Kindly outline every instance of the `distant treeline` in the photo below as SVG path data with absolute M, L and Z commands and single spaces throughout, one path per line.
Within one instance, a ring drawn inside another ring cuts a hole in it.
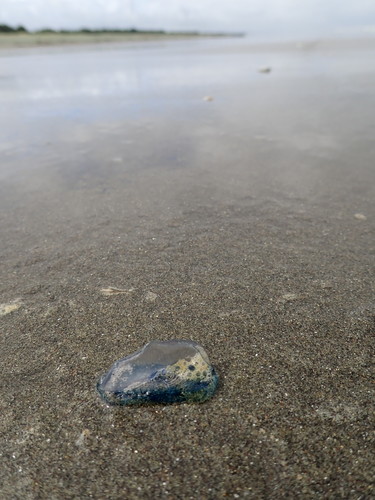
M 78 30 L 56 30 L 48 28 L 32 31 L 28 31 L 25 27 L 21 25 L 14 27 L 4 24 L 0 24 L 0 33 L 19 33 L 42 34 L 134 34 L 167 35 L 182 36 L 180 35 L 189 36 L 229 36 L 233 37 L 244 36 L 244 33 L 205 33 L 197 31 L 176 31 L 154 30 L 148 30 L 132 28 L 124 29 L 96 29 L 82 28 Z
M 37 33 L 57 33 L 61 34 L 78 33 L 98 34 L 102 33 L 106 33 L 110 34 L 115 33 L 140 33 L 165 34 L 165 31 L 161 30 L 138 30 L 134 28 L 126 29 L 93 29 L 83 28 L 79 30 L 55 30 L 46 28 L 34 32 Z
M 32 32 L 34 33 L 43 33 L 66 34 L 81 33 L 96 34 L 105 33 L 109 34 L 116 33 L 139 33 L 146 34 L 144 33 L 157 34 L 166 34 L 165 30 L 138 30 L 134 28 L 124 29 L 93 29 L 83 28 L 79 30 L 55 30 L 48 28 L 38 30 Z M 21 26 L 14 27 L 4 24 L 0 24 L 0 33 L 30 33 L 25 27 Z
M 24 33 L 28 31 L 22 26 L 20 24 L 19 26 L 14 28 L 5 24 L 0 24 L 0 33 Z

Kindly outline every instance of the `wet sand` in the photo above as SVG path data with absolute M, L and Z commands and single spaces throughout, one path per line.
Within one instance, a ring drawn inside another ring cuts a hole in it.
M 0 53 L 0 227 L 0 310 L 1 430 L 0 497 L 10 499 L 93 499 L 370 498 L 373 494 L 373 367 L 375 316 L 374 287 L 375 239 L 375 146 L 374 43 L 312 42 L 254 49 L 247 39 L 158 42 L 123 45 L 19 50 Z M 221 377 L 220 389 L 213 399 L 205 404 L 130 408 L 106 407 L 95 391 L 96 380 L 114 361 L 154 339 L 166 340 L 174 338 L 193 339 L 204 346 Z M 105 296 L 100 289 L 113 286 L 129 292 Z M 271 67 L 271 73 L 259 73 L 260 67 Z

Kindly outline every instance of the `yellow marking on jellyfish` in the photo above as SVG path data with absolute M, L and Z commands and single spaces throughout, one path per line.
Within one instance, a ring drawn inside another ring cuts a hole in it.
M 204 361 L 200 353 L 196 353 L 190 360 L 181 359 L 166 368 L 166 371 L 168 375 L 174 376 L 181 380 L 200 378 L 201 379 L 205 379 L 210 373 L 210 368 L 208 364 Z M 189 366 L 193 366 L 195 368 L 193 370 L 189 369 Z M 202 375 L 206 371 L 206 376 Z

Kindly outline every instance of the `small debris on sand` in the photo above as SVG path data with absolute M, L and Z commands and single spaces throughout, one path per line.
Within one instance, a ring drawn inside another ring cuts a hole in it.
M 331 289 L 333 288 L 333 284 L 329 282 L 323 281 L 321 281 L 321 287 L 324 289 Z
M 156 293 L 149 291 L 145 294 L 145 300 L 148 302 L 155 302 L 158 296 Z
M 277 302 L 280 303 L 285 303 L 303 299 L 303 297 L 302 296 L 294 293 L 286 293 L 277 299 Z
M 85 442 L 85 439 L 91 434 L 89 429 L 84 429 L 78 438 L 75 442 L 76 446 L 80 447 L 84 446 Z
M 266 74 L 271 72 L 271 67 L 262 67 L 261 69 L 260 67 L 258 71 L 261 73 L 262 73 Z
M 354 213 L 354 216 L 356 219 L 364 221 L 368 219 L 367 218 L 364 214 L 360 213 L 356 213 L 355 215 Z
M 9 303 L 6 303 L 0 304 L 0 316 L 3 316 L 8 314 L 19 309 L 20 308 L 22 304 L 21 299 L 15 299 L 15 300 Z
M 130 288 L 132 289 L 125 290 L 127 289 L 122 289 L 109 286 L 111 287 L 105 288 L 103 288 L 100 290 L 103 295 L 107 296 L 119 294 L 126 294 L 131 293 L 134 289 Z
M 214 100 L 215 99 L 211 96 L 204 96 L 203 99 L 203 101 L 210 102 Z

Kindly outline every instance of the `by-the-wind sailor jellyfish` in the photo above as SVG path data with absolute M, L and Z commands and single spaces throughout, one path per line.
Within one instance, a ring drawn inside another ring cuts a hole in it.
M 202 402 L 210 398 L 214 393 L 218 384 L 218 377 L 203 347 L 193 341 L 179 340 L 172 340 L 168 341 L 151 341 L 140 350 L 115 362 L 109 370 L 100 379 L 97 385 L 98 392 L 107 403 L 113 405 L 127 405 L 153 403 Z

